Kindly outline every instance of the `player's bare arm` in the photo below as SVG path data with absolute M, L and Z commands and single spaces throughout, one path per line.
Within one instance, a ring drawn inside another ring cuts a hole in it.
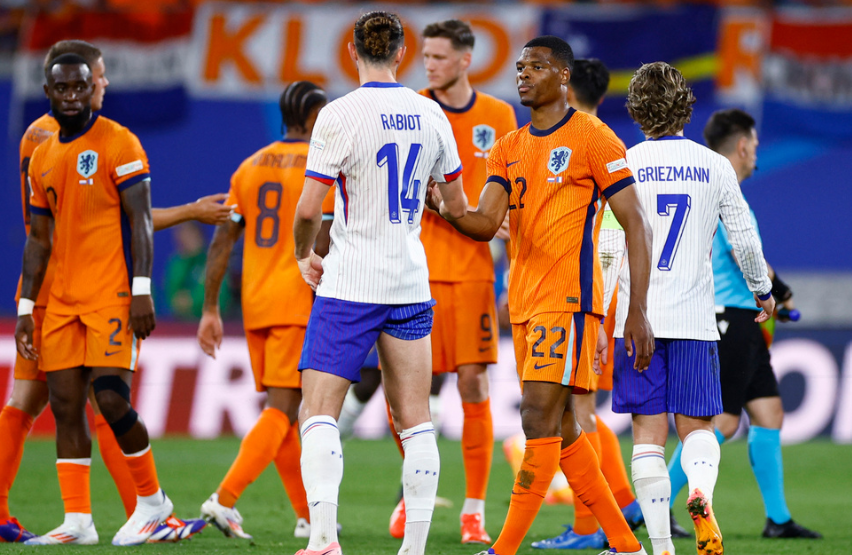
M 330 232 L 333 220 L 323 220 L 320 227 L 320 230 L 315 241 L 314 250 L 319 257 L 324 258 L 329 252 L 331 243 Z
M 166 208 L 152 208 L 152 215 L 154 231 L 160 231 L 187 221 L 194 220 L 205 224 L 218 225 L 227 222 L 232 212 L 234 207 L 223 203 L 228 197 L 226 192 L 202 197 L 194 202 L 178 206 Z
M 234 246 L 242 234 L 244 227 L 241 222 L 236 222 L 230 219 L 217 227 L 208 251 L 205 273 L 205 285 L 203 310 L 197 334 L 197 340 L 203 352 L 214 359 L 216 350 L 221 346 L 223 335 L 223 326 L 219 308 L 219 293 L 228 265 L 229 258 Z
M 461 233 L 475 240 L 486 242 L 494 238 L 504 221 L 505 217 L 508 212 L 509 197 L 505 190 L 499 183 L 489 182 L 485 186 L 481 194 L 477 208 L 473 210 L 468 209 L 466 215 L 459 219 L 448 219 L 441 207 L 446 201 L 442 198 L 443 190 L 438 186 L 432 187 L 427 193 L 427 204 L 433 209 L 437 211 Z
M 122 208 L 128 216 L 131 228 L 131 244 L 134 282 L 141 277 L 140 284 L 140 290 L 133 290 L 130 311 L 130 324 L 137 338 L 143 339 L 149 336 L 155 327 L 156 323 L 153 300 L 150 293 L 150 278 L 152 273 L 153 253 L 153 224 L 151 212 L 150 187 L 150 180 L 144 180 L 120 192 Z M 143 287 L 147 282 L 147 288 Z
M 467 213 L 470 208 L 462 185 L 462 178 L 460 177 L 450 182 L 444 183 L 440 182 L 435 184 L 440 194 L 442 200 L 438 207 L 440 215 L 445 219 L 451 222 L 463 218 Z
M 611 196 L 608 200 L 617 219 L 625 230 L 627 243 L 631 246 L 628 250 L 628 257 L 630 272 L 630 302 L 624 329 L 624 342 L 629 355 L 633 356 L 634 344 L 636 353 L 634 368 L 642 372 L 648 368 L 654 349 L 654 335 L 647 317 L 647 292 L 649 284 L 652 241 L 652 232 L 633 186 L 625 188 Z
M 308 177 L 305 182 L 299 202 L 296 209 L 294 225 L 295 255 L 303 278 L 310 287 L 315 291 L 322 274 L 322 258 L 314 252 L 313 247 L 322 223 L 322 203 L 328 192 L 328 186 L 315 179 Z
M 31 213 L 30 231 L 25 244 L 22 273 L 21 300 L 31 303 L 38 297 L 50 257 L 52 248 L 53 223 L 53 217 L 36 213 Z M 16 325 L 15 335 L 17 351 L 25 360 L 36 360 L 38 355 L 33 346 L 33 337 L 34 323 L 32 315 L 32 306 L 28 314 L 19 315 Z

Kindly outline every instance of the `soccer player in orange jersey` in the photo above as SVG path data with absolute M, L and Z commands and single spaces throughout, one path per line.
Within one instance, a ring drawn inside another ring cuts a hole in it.
M 91 447 L 84 408 L 90 383 L 94 389 L 97 402 L 122 451 L 137 494 L 136 510 L 113 538 L 114 545 L 133 545 L 145 542 L 172 513 L 173 505 L 160 487 L 146 429 L 130 403 L 130 381 L 136 366 L 141 340 L 148 336 L 156 324 L 150 289 L 153 225 L 150 206 L 150 177 L 147 158 L 136 136 L 113 121 L 92 114 L 91 99 L 95 91 L 92 72 L 86 60 L 77 54 L 64 54 L 47 63 L 45 91 L 60 129 L 34 151 L 27 174 L 32 189 L 30 231 L 25 248 L 16 334 L 18 353 L 27 360 L 39 360 L 40 369 L 46 373 L 48 391 L 57 429 L 57 466 L 65 511 L 65 523 L 47 534 L 27 540 L 28 544 L 97 544 L 98 536 L 92 520 L 89 482 Z M 52 252 L 56 266 L 42 329 L 42 346 L 38 351 L 33 344 L 33 311 Z
M 597 257 L 596 241 L 601 223 L 599 215 L 606 198 L 630 240 L 631 303 L 627 325 L 627 348 L 637 354 L 637 369 L 646 369 L 653 351 L 653 335 L 644 313 L 650 261 L 650 230 L 633 188 L 634 178 L 626 165 L 624 145 L 601 120 L 570 108 L 566 95 L 574 60 L 570 46 L 558 37 L 546 36 L 528 41 L 517 62 L 517 85 L 522 104 L 531 108 L 532 123 L 496 141 L 488 160 L 488 178 L 477 208 L 451 224 L 465 235 L 484 242 L 493 238 L 509 212 L 511 265 L 509 281 L 509 306 L 518 371 L 524 389 L 520 409 L 526 439 L 525 456 L 515 483 L 509 511 L 501 534 L 487 554 L 514 555 L 533 521 L 556 470 L 561 466 L 574 492 L 585 502 L 602 526 L 615 553 L 646 553 L 628 526 L 602 474 L 594 450 L 574 417 L 572 393 L 585 393 L 590 387 L 603 304 L 601 267 Z M 430 206 L 445 215 L 440 192 L 432 186 L 428 197 Z
M 319 110 L 328 102 L 325 92 L 313 83 L 302 81 L 290 84 L 280 97 L 279 105 L 286 130 L 284 138 L 263 148 L 245 160 L 232 177 L 228 203 L 236 205 L 232 220 L 217 227 L 209 252 L 206 272 L 204 309 L 198 332 L 198 341 L 203 351 L 213 358 L 224 334 L 218 304 L 219 293 L 233 246 L 245 230 L 246 238 L 243 256 L 242 302 L 244 324 L 257 390 L 267 392 L 267 406 L 250 432 L 244 437 L 237 457 L 218 489 L 201 507 L 201 515 L 229 536 L 252 539 L 241 527 L 242 518 L 235 505 L 243 491 L 274 461 L 297 516 L 296 537 L 310 537 L 309 512 L 299 464 L 301 450 L 297 418 L 301 397 L 300 375 L 297 368 L 312 303 L 312 290 L 302 279 L 296 260 L 292 256 L 295 247 L 292 232 L 295 208 L 302 191 L 310 137 Z
M 21 542 L 33 537 L 9 512 L 8 496 L 19 467 L 27 434 L 34 420 L 41 414 L 48 402 L 48 392 L 44 373 L 39 370 L 38 363 L 18 356 L 15 364 L 12 394 L 0 414 L 0 435 L 8 440 L 0 444 L 0 541 Z M 100 453 L 117 486 L 128 518 L 132 514 L 136 504 L 136 492 L 128 471 L 126 463 L 110 427 L 98 409 L 94 395 L 90 390 L 90 401 L 95 413 L 95 427 Z M 163 229 L 191 219 L 212 224 L 227 220 L 232 209 L 220 203 L 228 196 L 223 194 L 204 197 L 193 203 L 164 209 L 152 209 L 152 216 L 155 230 Z M 31 156 L 39 145 L 60 129 L 55 117 L 48 113 L 35 120 L 25 132 L 20 145 L 21 192 L 25 228 L 29 234 L 30 211 L 27 172 Z M 101 50 L 86 42 L 77 40 L 66 40 L 55 43 L 46 54 L 45 64 L 66 52 L 81 55 L 92 68 L 95 90 L 91 100 L 92 111 L 98 111 L 102 108 L 105 90 L 108 85 Z M 37 348 L 41 345 L 41 326 L 53 276 L 54 264 L 51 258 L 33 313 L 35 325 L 34 343 Z M 172 519 L 152 536 L 161 539 L 183 539 L 204 525 L 201 520 L 191 520 L 177 525 L 177 518 Z M 20 299 L 20 281 L 15 301 Z

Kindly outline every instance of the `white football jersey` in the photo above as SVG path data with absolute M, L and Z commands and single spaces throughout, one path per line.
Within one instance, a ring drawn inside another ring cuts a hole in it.
M 439 182 L 451 181 L 461 174 L 461 165 L 451 126 L 438 104 L 414 91 L 394 83 L 369 83 L 330 103 L 321 110 L 313 130 L 305 174 L 330 185 L 336 182 L 334 222 L 331 229 L 331 248 L 323 263 L 323 275 L 316 295 L 350 301 L 394 305 L 425 302 L 431 299 L 425 251 L 420 241 L 420 224 L 429 176 Z
M 711 251 L 714 236 L 721 216 L 750 290 L 762 294 L 769 292 L 771 287 L 760 239 L 752 224 L 748 206 L 742 195 L 734 169 L 727 159 L 709 149 L 683 137 L 666 137 L 659 140 L 647 140 L 627 150 L 627 160 L 636 180 L 635 188 L 653 232 L 653 242 L 650 279 L 647 301 L 647 315 L 656 338 L 674 339 L 719 340 L 716 326 Z M 622 338 L 629 302 L 630 287 L 629 265 L 626 260 L 620 273 L 615 335 Z

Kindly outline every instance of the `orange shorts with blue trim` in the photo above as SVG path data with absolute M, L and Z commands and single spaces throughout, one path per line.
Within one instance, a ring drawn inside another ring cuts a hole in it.
M 14 372 L 14 379 L 18 380 L 35 381 L 46 381 L 46 377 L 43 371 L 39 370 L 39 360 L 29 360 L 25 359 L 18 354 L 16 358 Z M 33 346 L 38 353 L 41 353 L 42 339 L 42 328 L 46 310 L 44 307 L 35 307 L 32 314 L 34 322 L 33 339 Z
M 130 307 L 126 305 L 105 307 L 91 313 L 76 315 L 64 315 L 52 313 L 49 308 L 45 316 L 42 331 L 42 348 L 39 355 L 41 371 L 48 372 L 80 367 L 99 367 L 120 368 L 135 371 L 137 366 L 142 341 L 135 336 L 129 324 Z
M 555 383 L 574 388 L 574 394 L 584 394 L 591 390 L 595 384 L 593 366 L 595 351 L 600 325 L 600 317 L 591 314 L 566 312 L 562 313 L 544 313 L 536 315 L 526 322 L 512 325 L 513 340 L 518 372 L 521 382 L 533 381 Z

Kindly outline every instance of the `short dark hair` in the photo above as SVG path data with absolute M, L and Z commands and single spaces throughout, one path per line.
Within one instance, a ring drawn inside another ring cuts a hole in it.
M 450 40 L 453 48 L 458 51 L 469 49 L 473 49 L 475 42 L 475 38 L 469 24 L 465 22 L 455 19 L 451 19 L 430 24 L 425 27 L 423 33 L 423 38 L 446 38 Z
M 75 40 L 64 40 L 54 43 L 47 52 L 44 63 L 44 70 L 48 71 L 48 67 L 54 59 L 65 54 L 75 54 L 84 58 L 90 67 L 96 63 L 98 59 L 102 57 L 102 53 L 100 49 L 85 41 L 73 39 Z
M 312 110 L 317 106 L 324 105 L 328 101 L 325 91 L 317 85 L 308 81 L 298 81 L 290 84 L 282 93 L 279 100 L 279 107 L 281 112 L 283 124 L 289 128 L 305 128 L 306 121 Z
M 85 65 L 91 74 L 91 68 L 88 62 L 80 55 L 72 53 L 65 53 L 53 59 L 50 63 L 45 66 L 45 76 L 48 81 L 50 81 L 52 68 L 57 65 Z
M 705 142 L 710 149 L 716 152 L 727 150 L 732 139 L 738 139 L 743 135 L 750 135 L 756 124 L 755 119 L 743 110 L 733 108 L 714 112 L 709 119 L 703 131 Z
M 592 106 L 597 106 L 608 90 L 610 79 L 610 74 L 608 68 L 601 60 L 594 58 L 588 59 L 578 59 L 574 61 L 574 67 L 571 73 L 569 85 L 574 91 L 578 99 L 582 104 Z
M 631 116 L 639 125 L 645 135 L 655 139 L 664 136 L 677 134 L 690 120 L 696 99 L 681 72 L 665 62 L 653 62 L 642 66 L 635 72 L 628 86 L 627 108 Z
M 374 64 L 383 64 L 389 62 L 397 52 L 404 45 L 404 30 L 399 18 L 395 13 L 380 11 L 374 11 L 363 14 L 356 23 L 354 29 L 354 43 L 359 56 Z
M 574 56 L 573 51 L 568 43 L 564 40 L 558 37 L 550 35 L 544 35 L 531 40 L 524 45 L 524 48 L 544 47 L 551 50 L 553 58 L 573 72 L 574 66 Z

